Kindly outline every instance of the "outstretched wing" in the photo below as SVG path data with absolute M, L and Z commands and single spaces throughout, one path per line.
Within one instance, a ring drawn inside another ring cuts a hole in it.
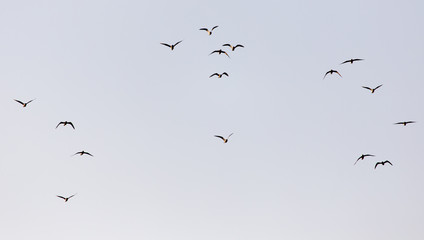
M 159 43 L 161 44 L 168 47 L 171 47 L 171 45 L 164 43 Z
M 226 75 L 228 78 L 229 75 L 225 72 L 223 72 L 222 75 Z
M 66 198 L 62 196 L 57 195 L 57 197 L 61 198 L 65 200 L 66 200 Z
M 406 124 L 415 123 L 415 121 L 408 121 L 406 122 L 404 123 Z
M 75 128 L 72 122 L 69 122 L 67 123 L 71 125 L 74 130 Z
M 212 53 L 216 53 L 219 52 L 217 53 L 221 52 L 218 50 L 216 50 L 212 52 L 208 55 L 214 54 Z
M 323 78 L 324 80 L 325 78 L 331 71 L 327 71 L 329 72 L 326 72 Z
M 380 85 L 378 86 L 373 90 L 375 90 L 381 87 L 382 86 L 384 85 Z
M 232 48 L 231 44 L 224 44 L 221 46 L 227 46 L 231 48 Z
M 364 157 L 368 157 L 369 156 L 374 157 L 376 155 L 369 154 L 365 154 Z
M 362 86 L 364 88 L 372 91 L 372 89 L 370 87 Z
M 214 135 L 214 136 L 223 140 L 224 142 L 225 140 L 225 138 L 221 136 L 217 135 Z
M 361 61 L 365 59 L 363 59 L 352 59 L 352 61 Z
M 388 163 L 393 166 L 393 164 L 389 161 L 387 160 L 383 162 L 383 164 Z
M 232 133 L 226 138 L 228 139 L 234 134 Z
M 375 170 L 376 168 L 379 164 L 384 164 L 381 162 L 377 162 L 375 165 Z
M 64 124 L 64 122 L 59 122 L 61 123 L 57 123 L 59 124 L 55 127 L 58 128 L 59 125 Z
M 33 99 L 29 101 L 25 104 L 28 104 L 35 100 L 36 99 Z
M 224 51 L 221 52 L 227 55 L 227 57 L 231 58 L 230 57 L 225 51 Z
M 198 30 L 202 30 L 209 31 L 207 28 L 201 28 Z
M 351 60 L 347 60 L 343 62 L 340 64 L 344 64 L 350 62 L 351 62 Z
M 236 44 L 238 45 L 234 46 L 234 49 L 238 48 L 236 47 L 240 47 L 244 48 L 244 46 L 240 44 Z
M 181 40 L 182 41 L 178 41 L 178 42 L 174 44 L 174 47 L 183 41 Z
M 15 101 L 23 105 L 25 104 L 21 101 L 14 99 Z
M 69 199 L 75 196 L 76 194 L 72 195 L 67 198 Z
M 84 152 L 84 154 L 86 154 L 90 156 L 95 157 L 93 155 L 87 152 Z
M 208 78 L 215 76 L 219 76 L 219 74 L 217 73 L 215 73 L 209 76 L 211 77 Z
M 219 26 L 215 26 L 210 30 L 212 31 Z
M 343 76 L 337 71 L 333 71 L 336 73 L 341 77 Z

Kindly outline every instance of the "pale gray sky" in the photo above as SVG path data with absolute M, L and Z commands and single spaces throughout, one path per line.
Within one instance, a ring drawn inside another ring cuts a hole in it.
M 171 1 L 151 2 L 129 1 L 23 1 L 0 1 L 0 109 L 0 144 L 2 151 L 0 159 L 0 238 L 5 239 L 112 239 L 178 240 L 385 239 L 422 239 L 424 235 L 423 148 L 424 114 L 420 106 L 423 101 L 424 34 L 422 29 L 424 5 L 422 1 L 262 1 L 247 3 L 243 1 Z M 246 47 L 230 53 L 231 59 L 223 55 L 207 55 L 225 43 L 242 44 Z M 389 159 L 394 166 L 380 166 L 374 171 L 374 163 Z M 76 128 L 64 127 L 54 128 L 61 121 L 72 121 Z M 198 28 L 218 26 L 210 37 Z M 322 78 L 329 69 L 337 69 L 344 78 L 333 75 Z M 173 51 L 158 43 L 172 43 L 183 40 Z M 213 73 L 226 71 L 229 78 L 208 78 Z M 26 100 L 37 99 L 24 108 L 12 99 Z M 377 155 L 352 165 L 362 153 Z M 226 136 L 234 132 L 227 145 L 213 135 Z M 362 62 L 340 65 L 345 59 L 364 58 Z M 375 86 L 384 84 L 373 94 L 360 86 Z M 95 157 L 70 155 L 82 150 L 90 152 Z M 392 124 L 408 120 L 418 121 L 405 127 Z M 78 193 L 65 204 L 57 195 L 69 196 Z

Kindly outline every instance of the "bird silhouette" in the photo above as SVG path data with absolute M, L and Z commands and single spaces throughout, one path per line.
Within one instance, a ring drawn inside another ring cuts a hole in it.
M 326 74 L 325 74 L 323 79 L 329 74 L 337 73 L 340 77 L 342 77 L 338 71 L 332 69 L 328 71 L 327 70 Z
M 209 78 L 214 76 L 218 76 L 218 78 L 220 78 L 224 75 L 228 77 L 229 75 L 225 72 L 224 72 L 221 74 L 215 73 L 211 75 L 210 76 Z
M 179 41 L 176 43 L 172 45 L 165 43 L 159 43 L 161 44 L 168 47 L 172 50 L 174 50 L 175 46 L 182 42 L 182 41 L 183 40 Z
M 367 89 L 371 91 L 371 93 L 374 93 L 375 91 L 376 90 L 382 86 L 384 85 L 380 85 L 374 88 L 366 87 L 367 86 L 363 86 L 361 87 Z
M 402 122 L 393 123 L 396 125 L 402 125 L 406 126 L 406 125 L 411 123 L 415 123 L 415 121 L 406 121 Z
M 71 198 L 75 196 L 76 194 L 72 195 L 68 197 L 64 197 L 59 195 L 56 196 L 63 199 L 64 199 L 65 203 L 66 202 Z
M 36 99 L 33 99 L 25 103 L 19 100 L 15 99 L 14 100 L 19 103 L 24 107 L 25 107 L 30 103 Z
M 381 162 L 377 162 L 375 165 L 375 170 L 377 166 L 381 164 L 382 165 L 384 166 L 387 162 L 388 163 L 393 166 L 393 164 L 389 161 L 388 160 Z
M 203 30 L 207 32 L 209 36 L 210 35 L 211 35 L 213 30 L 219 26 L 215 26 L 210 30 L 206 28 L 201 28 L 198 30 Z
M 78 152 L 71 156 L 77 155 L 77 154 L 81 155 L 81 156 L 85 154 L 93 157 L 93 155 L 89 153 L 84 151 L 79 151 L 81 152 Z
M 73 129 L 75 129 L 75 128 L 72 122 L 64 121 L 65 122 L 60 122 L 56 127 L 57 129 L 59 125 L 63 124 L 63 126 L 65 126 L 69 124 L 71 126 L 72 126 Z
M 368 154 L 362 154 L 356 161 L 354 164 L 355 166 L 356 164 L 359 160 L 364 160 L 365 157 L 369 157 L 369 156 L 373 157 L 376 155 Z
M 231 48 L 232 52 L 233 51 L 238 47 L 240 47 L 244 48 L 244 46 L 240 44 L 238 44 L 234 46 L 233 46 L 230 44 L 223 44 L 223 46 L 227 46 Z
M 216 50 L 210 53 L 209 55 L 214 54 L 212 53 L 224 54 L 228 56 L 230 59 L 230 57 L 226 52 L 221 49 L 217 50 Z
M 223 140 L 225 144 L 226 142 L 227 144 L 229 137 L 230 139 L 231 134 L 232 136 L 233 134 L 232 132 L 227 138 L 221 137 L 223 136 L 215 135 L 214 136 Z
M 347 60 L 341 63 L 342 64 L 349 63 L 353 64 L 353 62 L 357 61 L 361 61 L 365 59 L 349 59 L 351 60 Z

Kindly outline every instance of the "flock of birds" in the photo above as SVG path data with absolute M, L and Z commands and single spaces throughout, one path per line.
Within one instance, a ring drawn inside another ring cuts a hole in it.
M 221 46 L 228 47 L 233 51 L 238 48 L 244 48 L 242 44 L 233 45 L 226 43 Z M 73 123 L 69 121 L 62 121 L 57 124 L 56 129 L 61 125 L 65 126 L 69 125 L 71 127 L 75 130 L 75 127 Z M 226 138 L 220 135 L 214 135 L 214 137 L 221 139 L 224 143 L 228 143 L 229 139 L 234 133 L 230 133 Z M 224 76 L 228 77 L 230 75 L 226 72 L 220 73 L 216 73 L 216 72 L 209 76 L 209 78 L 216 76 L 221 79 Z M 230 58 L 229 54 L 225 50 L 219 49 L 211 52 L 209 55 L 216 53 L 220 55 L 223 54 Z M 368 157 L 376 157 L 372 154 L 363 154 L 355 161 L 354 165 L 356 165 L 358 161 L 363 160 Z M 176 46 L 182 42 L 182 40 L 175 43 L 176 44 L 160 43 L 160 44 L 170 48 L 172 50 L 174 50 Z M 380 165 L 384 166 L 386 164 L 394 165 L 390 161 L 386 160 L 384 161 L 376 162 L 374 168 L 375 169 Z M 341 77 L 343 76 L 336 70 L 331 69 L 326 72 L 323 78 L 324 80 L 329 73 L 331 75 L 335 73 Z M 206 31 L 209 36 L 212 35 L 213 31 L 219 26 L 215 26 L 210 29 L 206 28 L 200 28 L 201 31 Z M 15 99 L 14 99 L 17 103 L 21 104 L 25 109 L 29 104 L 35 100 L 35 99 L 25 102 Z M 94 157 L 92 154 L 83 150 L 75 153 L 71 156 L 78 155 L 82 156 L 86 155 Z M 373 88 L 365 86 L 361 87 L 368 90 L 372 93 L 384 85 L 381 84 Z M 349 63 L 352 64 L 358 61 L 362 61 L 365 59 L 350 59 L 340 63 L 343 64 Z M 393 124 L 399 125 L 403 125 L 405 126 L 412 123 L 415 123 L 415 121 L 401 121 Z M 56 195 L 57 197 L 62 199 L 66 202 L 77 194 L 74 194 L 67 197 Z

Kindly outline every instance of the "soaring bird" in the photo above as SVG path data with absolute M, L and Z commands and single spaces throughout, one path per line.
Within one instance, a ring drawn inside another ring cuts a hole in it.
M 402 125 L 406 126 L 406 125 L 411 123 L 415 123 L 415 121 L 407 121 L 403 122 L 398 122 L 393 124 L 398 125 Z
M 326 73 L 323 79 L 329 74 L 337 73 L 340 77 L 342 77 L 338 71 L 332 69 L 327 72 Z
M 223 140 L 225 144 L 226 142 L 227 144 L 229 137 L 230 139 L 231 134 L 232 136 L 233 134 L 232 132 L 227 138 L 221 137 L 223 136 L 215 135 L 214 136 Z
M 368 154 L 362 154 L 356 161 L 354 164 L 355 166 L 356 164 L 359 160 L 364 160 L 364 158 L 369 156 L 373 157 L 376 155 Z
M 361 61 L 365 59 L 349 59 L 351 60 L 347 60 L 341 63 L 342 64 L 349 63 L 349 61 L 352 65 L 353 63 L 353 62 L 357 61 Z
M 182 42 L 182 41 L 183 40 L 179 41 L 176 43 L 172 45 L 170 45 L 166 43 L 159 43 L 161 44 L 168 47 L 172 50 L 174 50 L 175 46 Z
M 230 58 L 230 57 L 226 52 L 221 49 L 217 50 L 216 50 L 210 53 L 209 55 L 213 54 L 214 53 L 222 54 L 222 53 L 226 55 Z
M 15 99 L 14 98 L 15 101 L 21 104 L 22 104 L 23 107 L 25 107 L 30 103 L 36 99 L 33 99 L 25 103 L 19 100 Z
M 206 28 L 201 28 L 198 30 L 204 30 L 209 34 L 207 35 L 211 35 L 213 30 L 219 26 L 215 26 L 210 30 Z
M 244 46 L 240 44 L 238 44 L 234 46 L 233 46 L 230 44 L 223 44 L 223 46 L 227 46 L 231 48 L 232 52 L 233 51 L 238 47 L 240 47 L 244 48 Z
M 209 78 L 214 76 L 218 76 L 218 78 L 220 78 L 224 75 L 228 77 L 229 75 L 225 72 L 224 72 L 221 74 L 215 73 L 211 75 L 210 76 Z
M 59 125 L 63 124 L 63 126 L 69 125 L 68 124 L 72 126 L 73 129 L 75 129 L 75 128 L 72 122 L 64 121 L 65 122 L 60 122 L 56 127 L 57 129 Z
M 68 197 L 65 197 L 57 195 L 57 197 L 64 199 L 65 203 L 66 202 L 71 198 L 75 196 L 76 194 L 72 195 Z
M 81 152 L 78 152 L 71 156 L 77 155 L 77 154 L 81 155 L 81 156 L 85 154 L 93 157 L 93 155 L 89 153 L 84 151 L 79 151 Z
M 367 86 L 363 86 L 361 87 L 367 89 L 371 91 L 371 93 L 374 93 L 375 91 L 376 90 L 382 86 L 383 85 L 380 85 L 374 88 L 366 87 Z
M 375 170 L 377 166 L 381 164 L 382 165 L 384 166 L 387 162 L 388 163 L 393 166 L 393 164 L 389 161 L 388 160 L 381 162 L 377 162 L 375 165 Z

